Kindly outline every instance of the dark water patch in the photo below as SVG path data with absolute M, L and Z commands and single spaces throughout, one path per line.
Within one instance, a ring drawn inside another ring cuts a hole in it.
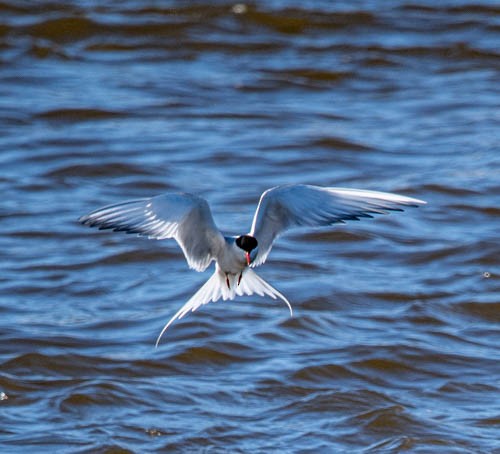
M 270 52 L 279 52 L 284 48 L 279 42 L 245 42 L 241 43 L 235 42 L 231 43 L 227 42 L 223 42 L 200 40 L 185 39 L 183 42 L 182 52 L 191 52 L 197 54 L 207 52 L 219 52 L 225 54 L 232 54 L 238 56 L 243 53 L 256 54 L 266 54 Z M 161 49 L 179 52 L 179 49 L 174 46 L 168 47 L 162 45 Z M 195 58 L 194 55 L 190 58 Z
M 14 268 L 19 272 L 45 273 L 61 271 L 66 272 L 89 269 L 102 266 L 111 266 L 119 264 L 126 265 L 141 263 L 155 263 L 179 259 L 182 253 L 169 251 L 166 247 L 156 249 L 139 249 L 113 253 L 109 255 L 97 256 L 88 261 L 80 260 L 78 256 L 71 261 L 61 262 L 57 262 L 57 260 L 53 260 L 49 263 L 45 262 L 36 264 L 32 263 L 28 266 L 20 265 Z
M 354 28 L 357 26 L 367 26 L 375 23 L 375 18 L 370 12 L 362 11 L 342 12 L 338 11 L 330 13 L 324 11 L 294 8 L 285 8 L 265 11 L 255 9 L 251 6 L 245 13 L 240 16 L 243 19 L 284 34 L 301 34 L 307 31 L 320 29 L 327 30 L 336 30 L 344 28 Z
M 27 353 L 7 361 L 2 364 L 2 371 L 6 373 L 31 377 L 31 379 L 39 379 L 46 376 L 48 372 L 55 377 L 66 376 L 74 376 L 83 377 L 87 375 L 94 375 L 99 367 L 100 360 L 95 358 L 69 354 L 49 355 L 38 353 Z
M 439 392 L 442 392 L 459 395 L 459 398 L 462 398 L 466 400 L 472 396 L 472 394 L 481 394 L 484 392 L 490 393 L 494 393 L 498 391 L 498 388 L 494 386 L 478 383 L 466 383 L 454 381 L 449 381 L 443 385 L 439 388 Z M 468 393 L 472 393 L 469 396 Z
M 142 176 L 155 174 L 156 172 L 147 167 L 130 163 L 114 162 L 105 162 L 107 163 L 89 164 L 75 164 L 63 166 L 44 173 L 42 177 L 58 179 L 71 177 L 78 178 L 89 178 L 93 177 L 108 178 L 116 176 L 123 176 L 140 175 Z
M 67 413 L 80 414 L 83 412 L 98 412 L 103 407 L 127 406 L 134 403 L 139 404 L 140 400 L 139 394 L 134 392 L 134 384 L 127 387 L 116 383 L 102 381 L 96 384 L 90 383 L 82 384 L 72 387 L 70 394 L 63 397 L 59 403 L 59 408 L 62 413 Z
M 421 297 L 416 295 L 412 293 L 406 293 L 391 291 L 385 291 L 380 292 L 371 292 L 366 295 L 370 297 L 378 300 L 383 302 L 396 303 L 402 303 L 415 300 L 416 299 L 421 299 Z M 434 296 L 433 294 L 433 298 L 437 298 Z
M 19 350 L 19 352 L 26 351 L 33 352 L 46 349 L 54 351 L 60 349 L 82 349 L 86 342 L 85 337 L 80 338 L 72 333 L 68 335 L 63 335 L 61 332 L 54 336 L 44 336 L 40 335 L 29 338 L 19 336 L 19 332 L 14 325 L 13 327 L 8 327 L 2 334 L 2 338 L 12 343 L 12 345 L 23 346 Z M 31 305 L 28 303 L 16 308 L 19 313 L 27 313 L 27 309 Z M 16 351 L 12 348 L 7 348 L 6 351 L 7 355 L 15 355 Z M 27 325 L 31 330 L 34 323 L 27 323 Z M 96 341 L 96 347 L 101 344 Z
M 10 27 L 4 24 L 0 24 L 0 38 L 4 38 L 8 33 L 10 31 Z M 0 49 L 3 49 L 7 47 L 2 41 L 0 44 Z M 1 8 L 0 10 L 1 12 Z
M 327 229 L 309 232 L 301 235 L 302 240 L 306 242 L 333 243 L 363 243 L 372 239 L 373 235 L 368 232 L 354 231 L 338 231 Z
M 332 296 L 319 296 L 319 295 L 312 298 L 308 298 L 307 300 L 300 303 L 300 310 L 303 311 L 322 312 L 326 310 L 335 313 L 340 307 L 342 303 L 333 300 Z M 320 320 L 320 321 L 314 319 L 309 321 L 309 323 L 304 326 L 307 332 L 313 331 L 318 331 L 317 334 L 320 334 L 321 330 L 323 330 L 323 335 L 328 335 L 333 327 L 331 326 L 332 321 Z M 336 326 L 337 329 L 341 329 L 341 326 Z M 303 315 L 306 319 L 307 322 L 307 315 Z M 332 323 L 336 323 L 334 319 Z
M 305 367 L 292 374 L 291 378 L 293 381 L 304 382 L 308 382 L 321 384 L 325 381 L 332 381 L 361 378 L 361 375 L 344 366 L 335 364 L 324 364 L 326 365 L 312 366 Z
M 87 38 L 98 33 L 103 32 L 105 28 L 89 18 L 81 16 L 79 17 L 65 16 L 65 17 L 43 20 L 24 29 L 23 31 L 33 37 L 44 39 L 63 44 Z
M 297 15 L 293 15 L 284 11 L 277 13 L 259 11 L 254 9 L 251 9 L 245 13 L 244 17 L 245 21 L 250 21 L 259 26 L 263 26 L 278 32 L 286 34 L 299 34 L 303 32 L 306 27 L 310 25 L 310 21 L 306 18 Z
M 448 209 L 454 210 L 461 213 L 470 213 L 474 216 L 481 215 L 490 216 L 493 218 L 500 217 L 500 208 L 493 206 L 483 206 L 475 204 L 469 203 L 471 204 L 453 204 L 449 205 Z
M 262 76 L 261 83 L 265 84 L 268 88 L 273 87 L 277 89 L 289 87 L 306 87 L 310 89 L 318 88 L 319 89 L 326 89 L 334 85 L 353 78 L 353 73 L 348 72 L 320 70 L 318 69 L 290 68 L 279 70 L 261 70 Z
M 266 398 L 270 396 L 278 397 L 278 401 L 284 400 L 289 401 L 289 399 L 299 399 L 323 393 L 331 393 L 333 392 L 330 387 L 326 386 L 322 388 L 313 382 L 308 383 L 303 381 L 301 383 L 297 383 L 296 381 L 284 380 L 273 378 L 262 378 L 256 385 L 254 389 L 249 394 L 250 397 L 264 397 Z
M 424 370 L 420 367 L 416 367 L 399 359 L 395 360 L 383 358 L 372 358 L 370 359 L 364 360 L 351 363 L 351 367 L 358 372 L 362 372 L 370 377 L 370 380 L 380 380 L 403 384 L 406 382 L 415 380 L 420 381 L 424 381 L 437 376 L 428 370 Z
M 420 325 L 427 328 L 431 326 L 439 326 L 441 327 L 446 326 L 446 323 L 438 317 L 430 315 L 411 315 L 407 317 L 408 321 L 416 326 Z
M 0 11 L 7 14 L 12 13 L 17 13 L 26 11 L 29 8 L 24 8 L 19 5 L 16 4 L 8 1 L 4 1 L 0 2 Z
M 344 139 L 330 136 L 331 137 L 323 137 L 316 140 L 312 141 L 310 145 L 314 147 L 331 149 L 338 150 L 361 151 L 370 151 L 371 148 L 362 144 L 350 142 Z
M 43 296 L 47 297 L 52 296 L 52 297 L 60 295 L 61 292 L 69 287 L 69 285 L 57 285 L 50 282 L 43 282 L 39 284 L 26 283 L 22 283 L 14 282 L 10 281 L 5 287 L 2 294 L 7 295 L 14 293 L 22 297 L 31 296 L 35 296 L 39 297 Z
M 163 262 L 174 258 L 178 258 L 179 254 L 170 252 L 165 248 L 160 247 L 157 249 L 139 249 L 128 251 L 118 253 L 104 257 L 92 263 L 86 263 L 85 267 L 100 265 L 110 266 L 113 265 L 139 263 L 152 263 Z
M 296 336 L 299 335 L 306 338 L 310 336 L 312 338 L 317 337 L 315 336 L 330 338 L 332 326 L 328 321 L 309 316 L 304 314 L 300 317 L 283 317 L 279 324 L 279 326 L 287 331 L 287 333 L 292 333 Z M 302 312 L 299 305 L 293 301 L 291 301 L 292 307 Z M 294 336 L 293 335 L 289 340 L 294 341 Z M 305 304 L 306 308 L 309 305 Z
M 448 46 L 438 46 L 426 47 L 422 46 L 406 48 L 391 49 L 391 52 L 399 55 L 410 56 L 430 56 L 442 59 L 448 59 L 454 61 L 475 60 L 497 61 L 500 54 L 492 50 L 479 49 L 470 45 L 462 43 L 455 43 Z
M 132 178 L 128 178 L 127 181 L 120 182 L 115 186 L 125 191 L 142 191 L 148 191 L 152 194 L 159 194 L 173 189 L 169 183 L 163 180 L 158 179 L 157 181 L 150 179 L 152 178 L 142 179 Z
M 471 421 L 471 423 L 477 426 L 490 427 L 496 428 L 496 427 L 500 426 L 500 415 L 499 417 L 487 418 Z
M 467 62 L 477 64 L 481 62 L 485 65 L 480 67 L 485 67 L 497 66 L 498 54 L 495 50 L 478 48 L 474 46 L 458 42 L 453 42 L 447 45 L 438 44 L 434 45 L 424 45 L 406 46 L 397 44 L 393 45 L 369 44 L 364 45 L 350 44 L 333 44 L 326 47 L 318 48 L 310 48 L 311 51 L 327 51 L 349 55 L 371 56 L 375 55 L 379 58 L 386 59 L 400 67 L 405 67 L 415 58 L 429 58 L 452 70 L 452 67 L 447 67 L 445 63 L 452 63 Z
M 485 4 L 475 3 L 466 3 L 462 5 L 448 6 L 442 5 L 444 6 L 412 3 L 401 5 L 399 9 L 411 11 L 421 11 L 427 13 L 457 13 L 460 15 L 464 13 L 467 14 L 479 14 L 488 17 L 500 15 L 500 8 L 494 5 L 489 5 L 487 1 Z
M 348 415 L 354 416 L 361 411 L 367 411 L 374 406 L 387 406 L 396 404 L 396 400 L 381 392 L 373 390 L 361 389 L 352 389 L 354 390 L 342 391 L 335 391 L 335 408 L 339 411 L 344 411 Z
M 415 421 L 405 412 L 405 408 L 400 405 L 393 405 L 391 406 L 372 410 L 359 414 L 354 417 L 352 422 L 361 423 L 366 428 L 370 430 L 391 432 L 397 429 L 403 429 L 407 431 L 411 428 L 412 425 L 415 426 Z
M 53 238 L 58 238 L 58 239 L 74 237 L 73 235 L 69 235 L 65 233 L 61 234 L 60 232 L 45 231 L 37 231 L 33 230 L 27 231 L 18 230 L 9 232 L 2 233 L 13 238 L 24 239 L 37 239 L 41 240 Z
M 33 43 L 26 49 L 26 53 L 35 58 L 40 60 L 52 58 L 64 59 L 68 61 L 72 59 L 69 53 L 60 48 L 56 45 L 46 45 L 38 43 Z
M 76 138 L 58 138 L 41 140 L 36 144 L 45 151 L 42 153 L 27 153 L 17 157 L 25 163 L 55 163 L 60 165 L 62 161 L 74 162 L 84 160 L 89 158 L 89 150 L 95 151 L 102 149 L 103 143 L 99 138 L 80 137 Z M 61 148 L 64 152 L 61 157 Z
M 492 282 L 498 280 L 499 274 L 494 271 L 498 264 L 498 259 L 500 251 L 500 247 L 497 243 L 490 241 L 485 241 L 476 245 L 476 250 L 468 254 L 464 258 L 464 263 L 472 265 L 480 265 L 484 268 L 480 276 L 485 279 L 491 279 Z
M 131 52 L 139 54 L 144 51 L 157 49 L 159 50 L 168 48 L 167 46 L 155 45 L 148 43 L 125 43 L 115 42 L 105 43 L 99 42 L 101 43 L 89 44 L 84 49 L 90 52 L 108 53 L 108 52 L 113 54 L 120 53 L 131 53 Z M 141 55 L 141 59 L 145 59 L 143 55 Z
M 77 385 L 95 379 L 97 383 L 101 383 L 107 377 L 119 375 L 123 378 L 130 377 L 140 378 L 168 376 L 179 373 L 173 363 L 163 363 L 155 361 L 141 359 L 135 360 L 127 358 L 121 359 L 115 359 L 103 357 L 85 356 L 78 354 L 63 354 L 53 355 L 38 353 L 26 353 L 10 359 L 2 363 L 2 373 L 7 381 L 5 387 L 13 390 L 20 394 L 24 391 L 26 386 L 35 388 L 58 389 L 71 385 Z M 57 341 L 40 339 L 40 348 L 78 348 L 87 343 L 89 338 L 82 339 L 76 344 L 72 338 L 65 345 L 63 337 Z M 96 349 L 102 342 L 102 346 L 110 347 L 110 343 L 93 339 Z M 22 387 L 16 389 L 17 384 Z M 46 380 L 49 374 L 51 378 Z M 153 343 L 151 347 L 153 351 Z
M 189 347 L 182 352 L 172 356 L 169 360 L 180 364 L 200 367 L 204 365 L 225 366 L 229 366 L 243 362 L 252 361 L 251 351 L 243 345 L 231 343 L 225 343 L 223 344 L 214 344 L 209 347 Z
M 216 112 L 199 113 L 195 112 L 190 112 L 189 115 L 190 118 L 208 118 L 216 120 L 258 120 L 271 121 L 276 118 L 277 115 L 270 112 L 265 113 L 243 112 L 234 111 L 222 112 Z M 216 158 L 222 152 L 218 151 L 214 151 L 214 157 Z M 227 152 L 230 153 L 235 153 L 233 152 Z
M 39 178 L 35 179 L 31 179 L 27 181 L 18 182 L 17 181 L 15 185 L 17 190 L 21 193 L 30 194 L 48 192 L 53 191 L 54 188 L 52 183 Z M 26 213 L 27 215 L 31 216 L 35 213 Z M 12 214 L 17 216 L 19 214 L 13 213 Z
M 454 258 L 461 257 L 465 254 L 466 256 L 470 254 L 477 256 L 477 251 L 474 245 L 467 245 L 453 244 L 448 246 L 443 246 L 430 249 L 417 251 L 409 255 L 401 257 L 402 260 L 409 261 L 415 265 L 424 264 L 431 264 L 438 261 L 447 262 L 454 259 Z
M 471 301 L 467 302 L 459 303 L 453 306 L 454 310 L 463 315 L 476 319 L 484 320 L 489 322 L 496 323 L 500 323 L 500 302 L 490 302 Z
M 26 126 L 30 124 L 30 120 L 28 115 L 20 114 L 13 112 L 0 112 L 0 119 L 2 128 L 9 128 L 11 127 L 16 128 Z
M 121 118 L 127 115 L 123 112 L 105 110 L 101 109 L 83 108 L 67 108 L 65 109 L 60 109 L 50 110 L 36 114 L 35 118 L 53 121 L 67 122 L 74 123 L 72 122 L 91 121 L 100 120 Z
M 291 81 L 296 80 L 312 83 L 316 82 L 321 83 L 335 83 L 351 77 L 354 75 L 349 72 L 333 71 L 316 69 L 302 68 L 289 68 L 291 69 L 277 70 L 263 70 L 264 73 L 280 78 L 286 79 Z
M 279 410 L 291 417 L 303 415 L 316 415 L 329 414 L 332 419 L 337 421 L 341 418 L 336 417 L 337 412 L 357 412 L 362 404 L 359 403 L 359 397 L 354 393 L 347 393 L 332 391 L 331 388 L 327 390 L 321 390 L 311 391 L 301 397 L 296 399 L 292 403 Z M 373 399 L 373 395 L 369 396 Z
M 427 376 L 431 378 L 434 377 L 442 379 L 455 377 L 457 373 L 467 376 L 474 376 L 478 364 L 481 364 L 484 369 L 494 371 L 496 367 L 494 359 L 488 359 L 475 357 L 473 347 L 465 352 L 455 353 L 455 345 L 446 340 L 441 338 L 442 344 L 450 347 L 450 349 L 441 353 L 435 353 L 431 350 L 419 350 L 413 351 L 409 350 L 404 352 L 400 355 L 401 360 L 409 364 L 418 365 L 418 368 Z M 464 341 L 463 345 L 467 344 Z
M 386 54 L 385 56 L 379 55 L 381 56 L 375 55 L 371 55 L 366 57 L 361 58 L 358 62 L 362 65 L 367 68 L 394 68 L 402 65 L 397 60 L 389 58 Z

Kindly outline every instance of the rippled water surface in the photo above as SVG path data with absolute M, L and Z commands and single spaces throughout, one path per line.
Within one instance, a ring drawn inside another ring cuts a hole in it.
M 497 1 L 466 0 L 316 1 L 274 0 L 248 3 L 125 0 L 121 2 L 8 0 L 0 2 L 0 341 L 0 451 L 5 452 L 246 452 L 407 452 L 500 453 L 500 249 L 499 240 L 500 184 L 500 8 Z M 153 343 L 164 324 L 210 275 L 191 272 L 176 244 L 87 229 L 76 222 L 78 217 L 102 205 L 172 190 L 192 191 L 209 199 L 218 226 L 230 235 L 247 232 L 260 194 L 270 186 L 296 182 L 391 191 L 429 201 L 425 208 L 326 229 L 292 233 L 280 239 L 259 274 L 289 297 L 296 312 L 291 319 L 284 304 L 257 296 L 210 304 L 173 325 L 157 350 Z

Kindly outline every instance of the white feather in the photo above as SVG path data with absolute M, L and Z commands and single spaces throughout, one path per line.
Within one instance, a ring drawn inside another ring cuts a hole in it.
M 236 296 L 251 295 L 256 294 L 260 296 L 267 295 L 274 299 L 279 298 L 283 300 L 287 305 L 290 311 L 290 316 L 293 316 L 293 310 L 289 301 L 278 291 L 260 277 L 251 268 L 245 268 L 242 275 L 241 280 L 239 275 L 227 275 L 217 267 L 216 271 L 208 280 L 178 311 L 168 322 L 161 331 L 154 346 L 158 346 L 162 336 L 173 322 L 184 317 L 187 313 L 196 311 L 198 308 L 211 302 L 215 302 L 221 299 L 226 300 L 233 300 Z M 226 281 L 229 280 L 229 288 Z M 238 280 L 240 281 L 238 286 Z
M 225 248 L 225 239 L 216 226 L 206 199 L 191 194 L 183 193 L 167 193 L 151 198 L 134 200 L 108 206 L 98 209 L 79 219 L 85 225 L 125 232 L 160 240 L 170 238 L 174 238 L 180 246 L 190 267 L 198 271 L 204 271 L 212 261 L 216 259 L 221 249 Z
M 369 218 L 376 214 L 386 214 L 390 211 L 401 211 L 404 207 L 415 206 L 427 203 L 423 201 L 391 193 L 354 189 L 312 186 L 312 185 L 295 184 L 274 187 L 265 191 L 261 196 L 257 209 L 254 216 L 250 235 L 257 239 L 259 246 L 258 254 L 252 263 L 252 267 L 258 266 L 265 262 L 274 242 L 281 234 L 290 229 L 300 227 L 320 227 L 362 218 Z

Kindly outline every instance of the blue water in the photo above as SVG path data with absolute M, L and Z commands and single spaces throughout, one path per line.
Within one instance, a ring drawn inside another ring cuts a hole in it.
M 499 240 L 500 10 L 496 1 L 297 2 L 290 0 L 251 3 L 126 1 L 112 4 L 78 0 L 63 3 L 8 0 L 0 4 L 0 234 L 0 394 L 0 452 L 38 452 L 407 452 L 500 453 L 499 357 L 500 333 Z M 210 304 L 172 325 L 158 350 L 153 343 L 165 323 L 212 274 L 190 271 L 175 241 L 151 241 L 122 234 L 90 230 L 76 222 L 80 216 L 103 205 L 172 191 L 190 191 L 208 199 L 218 226 L 228 234 L 247 233 L 261 192 L 270 187 L 290 182 L 390 191 L 426 200 L 426 207 L 325 229 L 298 231 L 280 238 L 259 274 L 288 297 L 295 310 L 291 319 L 284 303 L 257 296 Z

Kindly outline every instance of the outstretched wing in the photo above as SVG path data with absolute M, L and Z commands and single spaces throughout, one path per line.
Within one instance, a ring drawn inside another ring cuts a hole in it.
M 387 211 L 402 211 L 402 207 L 411 206 L 415 207 L 426 202 L 417 199 L 401 196 L 396 194 L 356 189 L 321 187 L 309 185 L 286 185 L 275 187 L 265 191 L 262 195 L 254 217 L 250 234 L 258 240 L 258 253 L 251 266 L 257 266 L 265 262 L 274 241 L 277 237 L 288 229 L 305 226 L 314 227 L 325 226 L 350 220 L 357 220 L 364 217 L 370 218 L 374 214 L 387 214 Z
M 182 249 L 190 267 L 198 271 L 204 271 L 217 256 L 225 241 L 223 236 L 216 226 L 208 204 L 204 199 L 194 195 L 185 193 L 167 193 L 155 197 L 129 201 L 104 207 L 94 211 L 87 215 L 80 218 L 79 222 L 92 227 L 96 226 L 100 229 L 111 229 L 115 231 L 122 231 L 160 240 L 174 237 Z

